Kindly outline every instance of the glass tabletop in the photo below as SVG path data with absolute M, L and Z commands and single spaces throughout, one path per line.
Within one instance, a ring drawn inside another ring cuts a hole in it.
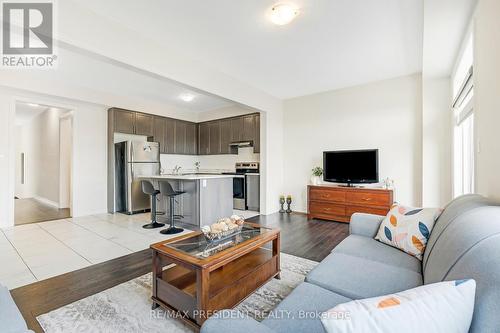
M 243 227 L 241 232 L 224 239 L 216 241 L 208 241 L 202 233 L 198 235 L 177 241 L 170 243 L 165 243 L 164 245 L 170 248 L 178 250 L 182 252 L 198 258 L 207 258 L 227 249 L 235 246 L 260 235 L 267 232 L 269 229 L 258 227 L 245 224 Z

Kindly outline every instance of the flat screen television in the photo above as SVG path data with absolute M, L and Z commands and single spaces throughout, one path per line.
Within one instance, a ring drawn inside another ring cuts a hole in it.
M 327 151 L 323 153 L 323 158 L 324 180 L 328 182 L 345 183 L 349 186 L 353 184 L 374 183 L 379 183 L 378 168 L 378 149 L 373 149 L 371 150 Z

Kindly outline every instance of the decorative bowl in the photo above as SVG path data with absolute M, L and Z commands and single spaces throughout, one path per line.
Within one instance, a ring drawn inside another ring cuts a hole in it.
M 208 231 L 209 232 L 203 231 L 203 234 L 208 241 L 213 242 L 223 240 L 238 234 L 242 231 L 243 225 L 241 225 L 236 228 L 231 229 L 229 230 L 218 232 L 217 233 Z

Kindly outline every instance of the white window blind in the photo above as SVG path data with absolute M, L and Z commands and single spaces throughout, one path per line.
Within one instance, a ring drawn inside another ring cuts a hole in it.
M 475 176 L 475 153 L 474 148 L 475 144 L 474 133 L 474 103 L 473 56 L 473 48 L 472 37 L 469 37 L 457 67 L 453 80 L 453 97 L 454 127 L 454 157 L 453 162 L 454 196 L 456 197 L 463 194 L 474 193 L 475 186 L 474 182 Z

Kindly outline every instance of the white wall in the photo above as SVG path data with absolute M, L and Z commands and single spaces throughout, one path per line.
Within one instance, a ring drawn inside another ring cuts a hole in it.
M 32 135 L 34 150 L 31 159 L 30 167 L 37 173 L 36 180 L 35 197 L 59 207 L 60 158 L 59 157 L 59 124 L 61 113 L 59 109 L 50 108 L 36 116 L 32 121 Z
M 477 143 L 476 155 L 476 189 L 479 193 L 500 201 L 500 134 L 500 50 L 500 2 L 496 0 L 480 0 L 474 18 L 474 106 Z
M 396 181 L 395 200 L 405 204 L 414 205 L 421 205 L 421 191 L 422 109 L 421 78 L 419 74 L 366 85 L 286 100 L 284 106 L 284 182 L 285 194 L 291 194 L 295 199 L 294 210 L 307 211 L 306 196 L 306 187 L 309 182 L 312 167 L 322 165 L 322 152 L 326 150 L 379 148 L 379 175 L 381 180 L 388 176 Z
M 453 114 L 451 108 L 451 84 L 449 76 L 448 78 L 423 78 L 423 107 L 422 114 L 423 120 L 422 147 L 423 151 L 422 156 L 422 181 L 423 179 L 422 200 L 423 206 L 444 207 L 452 198 L 452 128 Z
M 32 123 L 33 122 L 29 121 L 22 124 L 17 125 L 15 131 L 16 139 L 15 143 L 16 147 L 16 165 L 15 196 L 22 198 L 31 198 L 35 196 L 36 185 L 37 181 L 36 176 L 37 175 L 36 170 L 33 166 L 34 158 L 34 148 L 32 136 L 33 136 Z M 22 166 L 21 153 L 25 153 L 25 180 L 24 184 L 21 184 L 22 178 L 21 170 Z
M 0 227 L 13 225 L 14 218 L 14 206 L 16 154 L 15 141 L 15 100 L 55 106 L 73 110 L 73 168 L 72 172 L 73 186 L 73 207 L 72 216 L 81 216 L 107 212 L 106 186 L 107 168 L 106 152 L 107 136 L 107 107 L 39 94 L 2 87 L 0 91 L 0 185 Z

